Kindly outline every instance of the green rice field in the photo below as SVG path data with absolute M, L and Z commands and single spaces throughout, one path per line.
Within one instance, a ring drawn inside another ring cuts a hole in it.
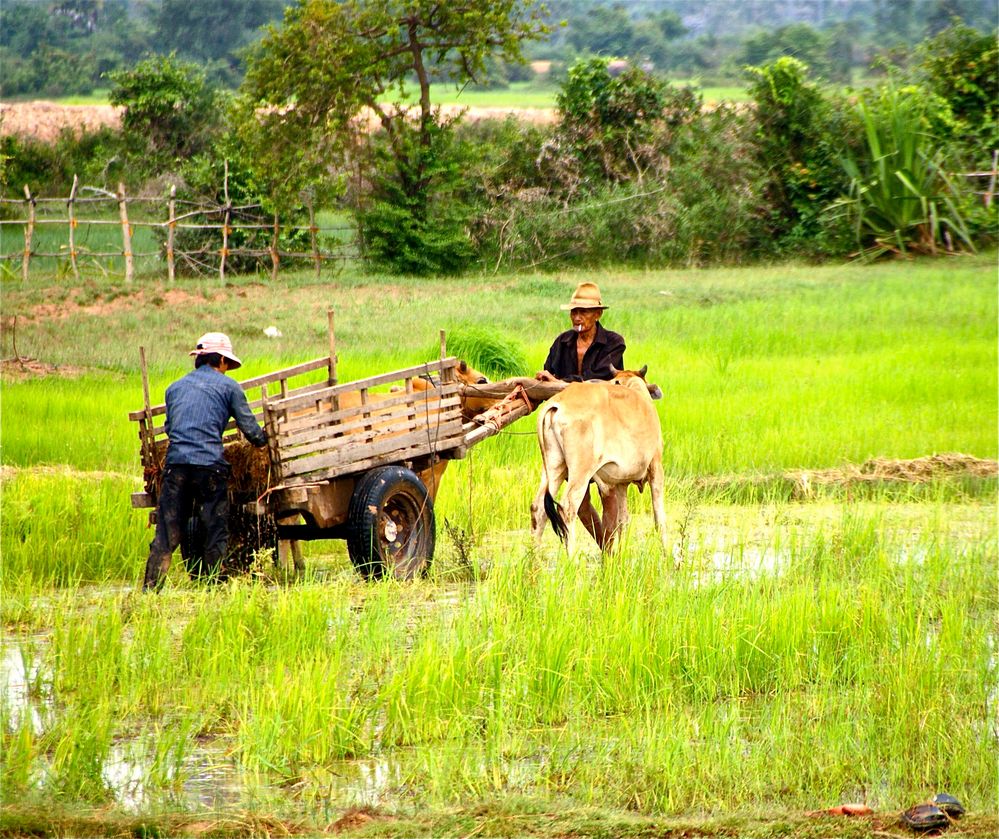
M 0 834 L 16 836 L 807 836 L 907 836 L 898 814 L 942 791 L 957 796 L 969 811 L 946 835 L 985 837 L 999 832 L 996 687 L 999 572 L 996 513 L 997 396 L 995 253 L 972 257 L 908 262 L 646 271 L 619 269 L 420 280 L 361 274 L 349 266 L 330 274 L 166 281 L 149 271 L 128 285 L 115 273 L 4 275 L 0 551 Z M 665 554 L 652 530 L 648 495 L 630 489 L 631 525 L 619 552 L 601 557 L 594 545 L 570 560 L 550 530 L 536 549 L 527 516 L 540 468 L 532 416 L 521 420 L 450 465 L 437 498 L 437 553 L 429 576 L 412 583 L 361 581 L 340 542 L 309 542 L 304 576 L 289 582 L 263 553 L 248 575 L 215 586 L 191 582 L 177 556 L 161 596 L 138 591 L 151 532 L 128 496 L 143 489 L 136 430 L 126 414 L 143 406 L 139 348 L 145 348 L 153 403 L 190 364 L 187 352 L 201 333 L 218 329 L 232 336 L 244 379 L 326 354 L 328 309 L 333 309 L 341 382 L 436 359 L 442 329 L 452 351 L 483 367 L 483 347 L 498 348 L 528 376 L 541 367 L 552 338 L 568 324 L 560 308 L 580 280 L 597 281 L 609 306 L 601 321 L 627 340 L 626 362 L 660 384 L 669 549 Z M 863 463 L 898 464 L 933 455 L 953 469 L 864 480 Z M 825 811 L 845 803 L 867 803 L 873 815 L 848 819 Z

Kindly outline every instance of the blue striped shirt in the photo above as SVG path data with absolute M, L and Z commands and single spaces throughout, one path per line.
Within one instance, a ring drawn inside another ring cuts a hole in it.
M 165 428 L 169 441 L 166 465 L 184 464 L 208 466 L 224 465 L 222 436 L 230 417 L 235 418 L 238 427 L 254 446 L 266 445 L 267 438 L 250 409 L 244 392 L 239 384 L 208 364 L 204 364 L 173 383 L 166 389 L 166 419 Z

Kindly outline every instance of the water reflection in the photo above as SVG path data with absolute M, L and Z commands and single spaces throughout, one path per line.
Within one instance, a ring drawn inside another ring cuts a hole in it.
M 44 717 L 52 710 L 48 699 L 40 696 L 44 675 L 36 653 L 36 643 L 28 638 L 10 646 L 6 641 L 0 649 L 0 700 L 9 730 L 19 730 L 26 719 L 35 735 L 40 734 L 44 726 Z

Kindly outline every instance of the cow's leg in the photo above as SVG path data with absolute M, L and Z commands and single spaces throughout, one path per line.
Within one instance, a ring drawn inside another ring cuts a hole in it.
M 606 536 L 606 529 L 600 517 L 593 506 L 590 496 L 590 492 L 588 487 L 578 511 L 579 518 L 582 523 L 599 547 L 603 549 Z
M 589 482 L 585 480 L 574 485 L 570 480 L 567 486 L 565 497 L 561 506 L 567 529 L 567 536 L 566 543 L 567 553 L 570 558 L 576 554 L 576 522 L 578 518 L 578 512 L 589 491 Z
M 664 473 L 661 458 L 656 458 L 651 465 L 648 475 L 648 481 L 650 486 L 652 506 L 655 527 L 658 531 L 665 555 L 668 554 L 668 550 L 664 504 Z
M 628 521 L 627 498 L 627 484 L 620 484 L 612 487 L 607 491 L 601 493 L 603 508 L 602 524 L 605 537 L 605 544 L 601 546 L 606 553 L 612 551 L 619 536 Z
M 540 546 L 548 519 L 544 504 L 546 493 L 555 499 L 562 482 L 568 478 L 567 465 L 559 434 L 553 426 L 555 409 L 548 405 L 538 417 L 537 431 L 542 463 L 540 485 L 531 506 L 531 518 L 536 545 Z

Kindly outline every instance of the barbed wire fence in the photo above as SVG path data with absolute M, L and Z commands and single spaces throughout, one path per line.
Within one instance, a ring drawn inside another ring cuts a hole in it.
M 226 164 L 222 203 L 177 199 L 174 185 L 168 194 L 154 197 L 128 196 L 122 182 L 115 193 L 99 187 L 81 186 L 75 174 L 69 197 L 42 197 L 24 185 L 24 199 L 0 197 L 0 265 L 19 266 L 22 280 L 27 283 L 33 264 L 48 267 L 52 259 L 79 282 L 83 260 L 90 260 L 106 275 L 116 268 L 119 259 L 126 284 L 135 281 L 137 260 L 147 260 L 152 274 L 165 267 L 167 279 L 172 284 L 180 271 L 204 276 L 216 273 L 222 285 L 233 272 L 233 258 L 242 257 L 269 262 L 271 278 L 276 280 L 282 263 L 311 261 L 318 280 L 324 267 L 337 272 L 349 261 L 360 258 L 352 227 L 346 224 L 319 227 L 311 195 L 301 196 L 308 214 L 308 225 L 283 223 L 277 213 L 265 218 L 261 204 L 234 204 L 229 200 L 228 168 Z M 178 232 L 205 231 L 213 241 L 203 240 L 196 248 L 179 247 Z M 21 227 L 24 248 L 10 247 L 8 237 L 16 232 Z M 289 242 L 300 241 L 304 232 L 308 234 L 308 250 L 287 247 Z M 109 231 L 95 236 L 98 250 L 88 247 L 91 229 Z M 256 246 L 233 245 L 234 236 L 256 242 Z M 268 239 L 266 247 L 258 244 L 262 236 Z M 135 250 L 138 237 L 140 246 L 155 249 Z M 144 229 L 153 235 L 141 236 Z M 65 227 L 63 236 L 55 232 Z M 81 228 L 88 234 L 81 238 Z

